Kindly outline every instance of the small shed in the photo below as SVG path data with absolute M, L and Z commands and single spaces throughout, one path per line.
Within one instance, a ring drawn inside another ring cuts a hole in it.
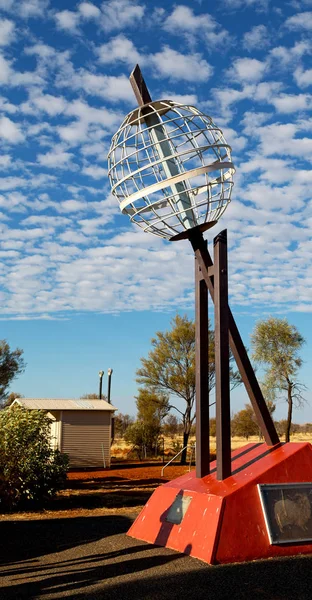
M 69 468 L 83 468 L 106 467 L 110 466 L 111 454 L 110 450 L 111 446 L 112 417 L 116 408 L 104 400 L 88 399 L 72 399 L 16 398 L 12 405 L 17 404 L 32 410 L 45 410 L 51 419 L 51 444 L 54 449 L 58 449 L 69 456 Z

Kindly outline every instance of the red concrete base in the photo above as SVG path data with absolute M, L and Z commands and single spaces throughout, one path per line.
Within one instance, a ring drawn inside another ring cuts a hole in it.
M 312 553 L 312 543 L 271 545 L 267 532 L 257 486 L 260 483 L 285 483 L 312 482 L 312 446 L 308 443 L 289 443 L 271 447 L 261 443 L 248 445 L 232 452 L 232 476 L 222 481 L 216 481 L 215 463 L 211 463 L 211 474 L 201 479 L 196 478 L 195 470 L 157 488 L 128 532 L 129 536 L 151 543 L 170 548 L 197 558 L 211 564 L 237 562 L 270 557 Z M 188 507 L 180 524 L 174 524 L 165 520 L 177 494 L 181 502 L 189 502 L 184 498 L 190 498 Z

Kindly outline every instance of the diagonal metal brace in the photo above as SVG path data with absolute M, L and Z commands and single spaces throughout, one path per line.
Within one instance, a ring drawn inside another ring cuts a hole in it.
M 264 437 L 266 443 L 271 446 L 278 444 L 280 441 L 276 429 L 265 401 L 255 374 L 233 316 L 229 306 L 228 325 L 229 323 L 229 343 L 239 371 L 254 410 L 258 424 Z M 189 238 L 200 268 L 202 276 L 205 281 L 213 302 L 214 302 L 214 280 L 212 275 L 210 275 L 213 263 L 202 234 L 196 227 L 189 232 Z

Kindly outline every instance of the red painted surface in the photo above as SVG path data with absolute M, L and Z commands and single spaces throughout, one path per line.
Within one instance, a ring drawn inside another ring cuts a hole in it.
M 211 564 L 243 561 L 268 557 L 312 553 L 312 544 L 290 545 L 271 545 L 268 537 L 257 487 L 257 483 L 279 483 L 312 482 L 312 445 L 307 443 L 288 443 L 271 448 L 264 444 L 250 444 L 232 453 L 232 476 L 222 481 L 216 481 L 215 463 L 211 464 L 211 474 L 201 479 L 197 479 L 194 471 L 165 484 L 155 491 L 128 532 L 130 536 L 185 553 Z M 179 525 L 167 522 L 166 517 L 171 506 L 178 494 L 192 498 L 182 521 Z

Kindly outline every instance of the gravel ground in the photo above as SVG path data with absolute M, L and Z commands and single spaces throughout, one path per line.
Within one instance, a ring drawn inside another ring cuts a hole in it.
M 106 471 L 70 473 L 67 488 L 48 511 L 0 515 L 0 600 L 38 599 L 43 600 L 73 599 L 164 600 L 312 600 L 312 556 L 289 558 L 212 567 L 200 561 L 167 549 L 156 547 L 128 537 L 126 532 L 150 494 L 159 484 L 181 474 L 179 466 L 167 467 L 165 479 L 160 479 L 160 465 L 135 465 Z
M 193 598 L 199 600 L 312 600 L 312 556 L 253 562 L 223 566 L 209 566 L 197 560 L 163 548 L 159 548 L 125 536 L 135 514 L 128 515 L 28 520 L 5 520 L 0 522 L 0 535 L 2 542 L 0 552 L 0 600 L 34 599 L 53 600 L 61 598 L 82 599 L 137 600 L 144 599 L 181 600 Z

